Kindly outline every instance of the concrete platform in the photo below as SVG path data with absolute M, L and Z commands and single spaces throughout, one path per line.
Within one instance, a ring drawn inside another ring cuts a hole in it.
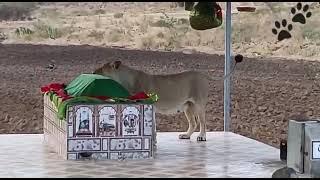
M 179 140 L 177 132 L 165 132 L 157 134 L 158 148 L 155 160 L 141 160 L 135 161 L 131 160 L 123 161 L 92 161 L 88 160 L 82 161 L 69 161 L 60 159 L 56 154 L 49 151 L 47 147 L 43 144 L 43 135 L 39 134 L 22 134 L 0 135 L 0 177 L 103 177 L 203 177 L 232 177 L 251 178 L 255 177 L 270 178 L 275 170 L 285 166 L 285 163 L 281 162 L 279 158 L 279 150 L 275 148 L 259 142 L 233 133 L 217 132 L 208 132 L 206 142 L 196 142 L 196 132 L 191 140 Z

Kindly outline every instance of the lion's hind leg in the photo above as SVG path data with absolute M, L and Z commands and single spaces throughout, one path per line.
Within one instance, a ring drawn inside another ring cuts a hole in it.
M 184 112 L 186 117 L 188 121 L 188 127 L 189 125 L 187 132 L 179 135 L 179 139 L 190 139 L 191 136 L 196 129 L 197 127 L 196 117 L 197 119 L 195 112 L 195 106 L 193 102 L 191 102 L 189 101 L 184 104 Z

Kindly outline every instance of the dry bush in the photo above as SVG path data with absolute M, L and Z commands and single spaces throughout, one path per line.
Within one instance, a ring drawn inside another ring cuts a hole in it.
M 89 39 L 90 38 L 93 38 L 98 41 L 101 42 L 104 38 L 105 32 L 104 31 L 100 31 L 94 30 L 92 31 L 88 34 Z
M 58 12 L 58 8 L 48 8 L 44 9 L 40 9 L 41 15 L 39 15 L 43 18 L 52 19 L 56 19 L 60 17 L 61 15 L 59 11 Z
M 34 33 L 35 32 L 31 30 L 31 29 L 23 27 L 20 27 L 16 29 L 15 32 L 16 35 L 21 37 L 22 36 L 26 35 L 30 35 Z
M 124 34 L 124 31 L 121 29 L 111 29 L 109 32 L 108 37 L 107 35 L 107 40 L 110 42 L 115 43 L 113 42 L 117 42 L 121 40 Z
M 256 24 L 246 24 L 248 25 L 240 24 L 234 24 L 236 25 L 232 26 L 232 41 L 235 43 L 241 43 L 245 42 L 246 43 L 250 43 L 254 37 L 256 32 L 257 32 Z
M 98 15 L 101 14 L 105 14 L 106 12 L 106 10 L 102 9 L 98 9 L 96 10 L 95 10 L 94 14 Z
M 125 15 L 122 13 L 116 13 L 112 16 L 115 18 L 121 18 Z
M 8 35 L 2 32 L 0 32 L 0 42 L 4 41 L 4 40 L 8 39 Z
M 35 33 L 40 37 L 46 39 L 50 38 L 51 39 L 56 39 L 62 37 L 62 35 L 63 33 L 61 29 L 48 24 L 42 21 L 39 21 L 33 24 L 34 30 Z
M 178 19 L 174 17 L 170 17 L 165 13 L 162 12 L 163 16 L 160 16 L 160 20 L 158 20 L 155 22 L 150 22 L 150 26 L 155 27 L 161 27 L 172 28 L 178 24 Z
M 177 7 L 184 7 L 184 2 L 173 2 L 171 3 L 175 5 L 172 6 Z
M 21 38 L 19 39 L 23 39 L 27 41 L 32 41 L 33 39 L 34 31 L 29 28 L 24 27 L 20 27 L 16 29 L 14 33 L 15 33 L 16 37 Z
M 23 38 L 26 40 L 30 40 L 34 38 L 47 39 L 57 39 L 62 37 L 66 35 L 72 34 L 74 30 L 71 26 L 67 27 L 60 27 L 60 25 L 53 25 L 49 23 L 42 21 L 39 20 L 39 21 L 33 23 L 31 28 L 25 27 L 20 27 L 15 30 L 16 37 Z
M 170 29 L 164 29 L 154 28 L 155 27 L 151 28 L 149 32 L 145 34 L 141 37 L 140 38 L 136 38 L 136 43 L 135 43 L 138 48 L 146 50 L 154 50 L 156 49 L 168 51 L 172 51 L 180 48 L 182 45 L 181 43 L 184 36 L 184 34 L 179 31 L 180 30 L 174 28 Z
M 173 23 L 168 22 L 162 19 L 159 20 L 155 22 L 150 24 L 151 27 L 164 27 L 169 28 L 173 27 Z
M 34 10 L 37 9 L 37 4 L 33 2 L 0 2 L 0 20 L 9 21 L 27 20 L 31 20 L 31 15 Z
M 318 43 L 320 42 L 320 29 L 316 27 L 310 26 L 304 26 L 302 29 L 301 36 L 302 34 L 303 39 L 312 41 Z
M 100 28 L 101 26 L 101 22 L 100 17 L 98 18 L 96 18 L 94 22 L 95 28 Z
M 178 25 L 185 25 L 189 26 L 190 24 L 189 19 L 183 18 L 179 18 L 177 22 Z
M 146 35 L 143 37 L 139 38 L 139 42 L 138 40 L 137 45 L 139 49 L 148 50 L 153 49 L 154 45 L 155 40 L 154 42 L 153 37 L 154 36 Z
M 73 14 L 76 16 L 88 16 L 92 14 L 87 10 L 83 9 L 79 9 L 77 10 L 72 11 L 72 15 Z
M 163 32 L 159 32 L 159 34 L 158 32 L 156 36 L 161 39 L 162 38 L 166 37 L 165 36 Z
M 138 27 L 139 27 L 139 32 L 143 33 L 143 34 L 147 33 L 149 29 L 150 23 L 146 16 L 143 16 L 143 18 L 141 22 Z

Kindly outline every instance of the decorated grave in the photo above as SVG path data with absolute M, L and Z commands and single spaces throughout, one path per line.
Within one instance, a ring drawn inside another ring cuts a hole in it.
M 153 158 L 156 148 L 155 110 L 153 105 L 158 99 L 157 94 L 148 94 L 141 92 L 131 96 L 128 91 L 117 82 L 107 77 L 94 74 L 81 74 L 67 85 L 58 83 L 54 83 L 41 87 L 41 91 L 44 96 L 44 140 L 47 145 L 65 159 L 99 159 L 144 159 Z

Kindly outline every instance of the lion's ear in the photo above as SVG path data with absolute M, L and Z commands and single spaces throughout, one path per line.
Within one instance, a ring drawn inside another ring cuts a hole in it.
M 120 67 L 121 63 L 121 61 L 115 61 L 112 65 L 112 66 L 114 69 L 118 69 Z

